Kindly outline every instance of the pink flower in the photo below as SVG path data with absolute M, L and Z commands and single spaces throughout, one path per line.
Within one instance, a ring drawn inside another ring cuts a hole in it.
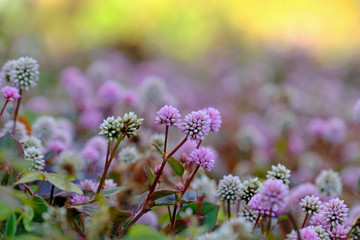
M 188 160 L 189 161 L 191 161 L 203 168 L 207 170 L 207 171 L 211 171 L 214 166 L 215 161 L 214 156 L 214 155 L 210 149 L 205 147 L 200 147 L 199 149 L 195 149 L 194 151 L 190 153 Z
M 197 111 L 193 111 L 189 114 L 185 116 L 184 122 L 182 123 L 181 130 L 184 133 L 188 135 L 187 139 L 190 140 L 195 141 L 204 140 L 205 136 L 207 136 L 210 130 L 211 120 L 209 116 L 205 111 L 201 110 Z
M 155 120 L 156 124 L 160 125 L 162 124 L 166 124 L 167 126 L 171 126 L 178 127 L 180 124 L 181 120 L 181 116 L 179 113 L 178 109 L 177 109 L 174 107 L 169 105 L 165 105 L 157 112 Z
M 210 127 L 210 129 L 214 132 L 218 132 L 221 126 L 222 122 L 221 116 L 219 110 L 216 109 L 211 107 L 207 107 L 209 108 L 203 109 L 209 116 L 211 120 Z
M 6 86 L 1 89 L 1 90 L 3 94 L 3 96 L 7 101 L 11 101 L 12 102 L 17 99 L 21 97 L 19 93 L 19 90 L 17 88 L 8 86 Z
M 90 201 L 90 197 L 81 195 L 76 195 L 72 197 L 70 201 L 71 204 L 77 204 L 85 202 Z

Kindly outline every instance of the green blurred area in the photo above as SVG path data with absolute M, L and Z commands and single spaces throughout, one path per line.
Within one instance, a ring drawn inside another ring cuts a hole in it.
M 104 47 L 110 47 L 130 52 L 136 57 L 161 56 L 188 62 L 194 61 L 212 49 L 219 49 L 223 51 L 238 51 L 240 47 L 250 52 L 268 45 L 280 47 L 290 47 L 294 46 L 306 49 L 320 55 L 339 54 L 350 54 L 358 50 L 360 39 L 359 27 L 360 11 L 358 0 L 343 1 L 337 0 L 326 1 L 312 0 L 294 1 L 256 0 L 252 1 L 236 0 L 217 1 L 213 0 L 184 1 L 168 0 L 22 0 L 0 0 L 0 44 L 1 62 L 10 57 L 22 55 L 31 55 L 41 59 L 64 63 L 84 52 Z

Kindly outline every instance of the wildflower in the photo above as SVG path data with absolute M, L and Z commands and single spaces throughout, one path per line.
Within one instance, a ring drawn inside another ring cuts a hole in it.
M 158 223 L 158 218 L 156 214 L 154 212 L 150 211 L 141 216 L 137 222 L 138 223 L 144 224 L 150 226 L 154 228 L 157 228 L 159 224 Z
M 355 104 L 354 107 L 354 116 L 357 123 L 360 124 L 360 99 L 358 99 Z
M 170 126 L 179 127 L 180 125 L 181 120 L 181 116 L 179 113 L 178 109 L 175 108 L 170 105 L 166 105 L 160 109 L 156 114 L 155 122 L 159 125 L 164 124 L 168 125 L 166 126 Z
M 25 160 L 31 162 L 31 166 L 29 170 L 41 171 L 44 170 L 45 162 L 42 154 L 40 149 L 35 147 L 29 147 L 24 150 Z
M 11 82 L 23 90 L 28 90 L 30 86 L 31 87 L 35 86 L 39 79 L 39 66 L 36 60 L 30 57 L 22 57 L 18 59 L 17 59 L 11 67 L 11 69 L 8 74 L 10 82 Z
M 263 216 L 267 215 L 268 216 L 274 217 L 275 216 L 275 212 L 270 208 L 266 205 L 265 206 L 264 202 L 262 198 L 262 195 L 258 193 L 259 194 L 254 195 L 249 202 L 248 205 L 250 208 L 251 209 L 255 211 L 257 215 Z
M 121 87 L 118 82 L 111 80 L 109 81 L 107 81 L 101 86 L 100 87 L 97 94 L 103 103 L 105 103 L 106 106 L 109 106 L 115 104 L 120 101 L 122 94 L 122 92 Z
M 279 164 L 276 166 L 272 165 L 272 170 L 269 170 L 267 173 L 266 177 L 269 179 L 277 179 L 281 180 L 284 184 L 288 186 L 290 183 L 289 179 L 290 177 L 290 173 L 291 171 L 287 169 L 284 165 L 280 164 Z
M 318 235 L 315 230 L 310 227 L 308 227 L 301 229 L 300 232 L 301 235 L 303 240 L 321 240 L 319 236 Z M 294 240 L 298 240 L 298 238 L 297 234 L 295 234 L 294 239 Z
M 329 233 L 329 236 L 333 239 L 347 239 L 347 235 L 349 230 L 347 229 L 342 225 L 338 225 L 332 229 Z
M 69 151 L 64 151 L 60 153 L 60 155 L 55 158 L 55 164 L 54 169 L 60 173 L 64 173 L 70 176 L 76 176 L 79 171 L 84 167 L 84 163 L 82 158 L 81 157 L 77 152 Z
M 19 93 L 19 90 L 17 88 L 8 86 L 6 86 L 1 89 L 1 90 L 3 94 L 3 97 L 8 101 L 12 102 L 21 97 Z
M 251 208 L 246 204 L 242 204 L 240 208 L 240 212 L 238 214 L 242 217 L 249 221 L 250 222 L 255 223 L 258 217 L 258 214 L 256 210 L 254 210 Z
M 40 149 L 42 149 L 43 146 L 42 146 L 41 142 L 37 137 L 33 136 L 27 136 L 23 138 L 20 141 L 24 149 L 26 149 L 30 147 L 34 147 Z
M 100 124 L 102 119 L 103 119 L 103 114 L 98 109 L 94 108 L 88 108 L 80 113 L 78 122 L 82 128 L 89 129 L 96 129 L 96 127 Z
M 128 164 L 134 163 L 139 159 L 140 155 L 136 147 L 132 146 L 127 146 L 120 150 L 118 157 L 120 161 L 120 162 Z
M 81 190 L 85 193 L 95 193 L 97 189 L 97 187 L 95 183 L 91 180 L 90 179 L 86 179 L 82 181 L 80 181 L 80 186 Z
M 193 162 L 197 165 L 198 165 L 208 171 L 211 171 L 214 166 L 215 162 L 214 155 L 212 151 L 208 148 L 204 147 L 200 147 L 199 149 L 196 149 L 192 152 L 190 154 L 188 158 L 188 161 Z
M 99 134 L 105 136 L 108 140 L 109 141 L 117 140 L 121 135 L 120 130 L 120 126 L 119 119 L 120 118 L 116 119 L 113 117 L 108 117 L 107 119 L 103 121 L 103 122 L 99 127 L 101 131 L 100 130 Z
M 345 123 L 342 119 L 336 118 L 332 118 L 327 121 L 325 129 L 323 138 L 327 141 L 334 144 L 341 143 L 344 141 L 345 141 L 347 134 L 347 128 Z
M 137 115 L 133 112 L 128 112 L 130 113 L 126 113 L 122 119 L 120 117 L 118 121 L 119 123 L 120 132 L 124 135 L 128 137 L 135 136 L 136 134 L 136 132 L 135 131 L 140 128 L 144 119 L 142 118 L 137 118 Z
M 238 176 L 234 176 L 230 174 L 226 176 L 224 176 L 222 180 L 220 180 L 217 191 L 217 195 L 218 195 L 221 201 L 230 201 L 230 203 L 234 203 L 240 199 L 241 186 L 241 182 Z
M 203 109 L 208 115 L 209 116 L 211 120 L 210 128 L 214 133 L 218 132 L 221 126 L 222 122 L 221 116 L 219 110 L 216 109 L 211 107 L 210 107 Z
M 245 180 L 241 186 L 240 195 L 240 200 L 245 203 L 247 204 L 251 199 L 253 196 L 259 192 L 261 186 L 261 182 L 256 178 L 258 177 L 247 180 Z
M 53 117 L 47 116 L 42 116 L 37 119 L 32 126 L 32 131 L 34 136 L 38 138 L 42 143 L 45 146 L 47 146 L 52 138 L 56 128 L 56 121 Z
M 186 115 L 181 127 L 183 133 L 187 134 L 187 139 L 192 141 L 197 140 L 197 141 L 202 140 L 208 135 L 210 128 L 211 120 L 209 116 L 205 111 L 201 110 L 200 110 L 196 112 L 194 111 L 187 115 Z
M 15 137 L 19 140 L 20 140 L 28 136 L 26 126 L 22 123 L 18 121 L 17 120 L 16 126 Z M 4 125 L 3 130 L 2 128 L 2 133 L 11 132 L 12 132 L 13 126 L 13 121 L 11 120 L 12 121 L 7 121 Z
M 329 235 L 326 231 L 321 225 L 316 225 L 318 226 L 309 226 L 309 228 L 314 230 L 317 234 L 320 239 L 321 240 L 330 240 L 330 236 Z
M 114 181 L 113 179 L 107 179 L 106 178 L 105 183 L 104 189 L 110 189 L 114 188 L 118 186 Z
M 72 197 L 70 201 L 71 204 L 76 204 L 83 203 L 89 201 L 90 201 L 90 197 L 81 195 L 76 195 Z
M 16 66 L 16 60 L 8 60 L 3 66 L 0 73 L 0 86 L 4 80 L 5 81 L 10 82 L 10 73 L 12 69 L 14 69 L 15 64 Z
M 320 206 L 321 202 L 319 199 L 319 197 L 315 197 L 314 195 L 310 196 L 307 196 L 303 198 L 299 204 L 303 211 L 309 214 L 314 215 L 318 213 L 319 211 Z
M 148 76 L 143 82 L 141 88 L 141 95 L 145 103 L 156 103 L 163 99 L 166 89 L 165 81 L 163 79 L 156 76 Z
M 265 137 L 262 132 L 261 132 L 255 127 L 251 125 L 249 125 L 241 128 L 238 133 L 238 145 L 241 151 L 249 151 L 264 146 L 265 142 Z
M 204 197 L 204 200 L 207 201 L 212 201 L 215 199 L 216 195 L 216 182 L 205 175 L 203 175 L 199 178 L 195 178 L 194 181 L 191 182 L 191 186 L 195 191 L 198 197 Z
M 327 169 L 329 170 L 324 170 L 319 174 L 315 180 L 316 185 L 318 189 L 321 194 L 327 197 L 335 197 L 340 195 L 342 191 L 342 183 L 339 174 L 331 169 Z
M 286 186 L 281 180 L 275 179 L 269 179 L 265 181 L 264 181 L 262 185 L 258 194 L 260 194 L 262 203 L 265 208 L 275 212 L 275 213 L 284 210 L 288 203 L 288 190 Z
M 332 226 L 337 226 L 335 225 L 343 224 L 347 217 L 349 209 L 348 209 L 346 204 L 344 204 L 344 201 L 339 199 L 340 198 L 334 198 L 336 199 L 332 199 L 325 203 L 321 209 L 320 213 L 322 217 L 323 220 Z
M 324 135 L 325 130 L 326 126 L 326 121 L 322 119 L 318 118 L 315 118 L 311 120 L 307 127 L 307 132 L 312 135 L 317 137 L 322 138 Z
M 291 204 L 291 207 L 293 211 L 297 211 L 297 212 L 301 211 L 299 204 L 298 204 L 301 200 L 302 199 L 308 195 L 320 196 L 319 192 L 318 192 L 317 188 L 314 184 L 310 183 L 305 183 L 291 189 L 290 192 L 289 200 L 289 204 Z

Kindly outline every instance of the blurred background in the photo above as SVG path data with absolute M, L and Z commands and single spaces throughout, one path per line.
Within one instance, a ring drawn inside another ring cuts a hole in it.
M 28 55 L 39 60 L 41 74 L 38 88 L 26 93 L 21 115 L 31 123 L 40 114 L 49 114 L 55 116 L 65 116 L 76 123 L 80 145 L 89 137 L 97 134 L 99 125 L 104 117 L 134 110 L 145 119 L 143 136 L 148 142 L 154 132 L 161 133 L 163 129 L 153 125 L 156 110 L 165 104 L 172 104 L 180 109 L 183 117 L 187 112 L 210 106 L 218 108 L 223 116 L 223 126 L 219 134 L 211 134 L 204 144 L 211 144 L 219 153 L 218 167 L 210 174 L 218 178 L 230 172 L 245 176 L 254 173 L 263 177 L 270 164 L 283 163 L 293 170 L 292 183 L 296 185 L 303 182 L 312 181 L 321 170 L 331 167 L 342 172 L 349 194 L 354 194 L 360 175 L 359 128 L 354 120 L 353 109 L 354 103 L 360 96 L 360 0 L 330 0 L 325 2 L 318 0 L 255 0 L 251 1 L 235 0 L 218 1 L 210 0 L 187 1 L 161 0 L 0 0 L 0 66 L 10 59 Z

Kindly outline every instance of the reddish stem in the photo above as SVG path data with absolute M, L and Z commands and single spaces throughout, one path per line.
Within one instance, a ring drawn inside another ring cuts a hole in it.
M 1 120 L 3 113 L 9 101 L 7 100 L 6 100 L 0 114 L 0 120 Z

